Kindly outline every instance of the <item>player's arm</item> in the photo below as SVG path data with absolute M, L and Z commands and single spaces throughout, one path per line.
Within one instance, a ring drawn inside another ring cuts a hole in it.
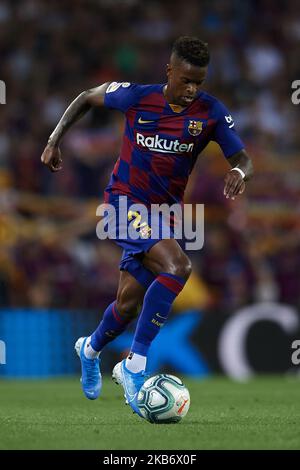
M 253 166 L 252 161 L 244 149 L 243 149 L 229 157 L 227 159 L 232 168 L 228 172 L 225 177 L 225 181 L 224 194 L 227 198 L 235 199 L 235 196 L 244 192 L 245 188 L 245 181 L 248 181 L 253 175 Z
M 238 195 L 244 192 L 245 188 L 245 182 L 253 176 L 253 167 L 252 162 L 245 150 L 245 147 L 243 143 L 235 130 L 234 120 L 226 107 L 222 102 L 215 100 L 214 114 L 216 121 L 216 125 L 214 131 L 214 140 L 218 143 L 222 150 L 225 157 L 231 166 L 231 170 L 228 171 L 225 177 L 224 192 L 225 197 L 233 199 Z
M 84 91 L 69 105 L 56 127 L 50 136 L 46 147 L 45 148 L 41 157 L 41 161 L 53 172 L 59 171 L 62 167 L 62 160 L 59 145 L 62 138 L 69 128 L 82 117 L 94 106 L 103 106 L 105 93 L 110 83 L 106 83 L 98 87 Z

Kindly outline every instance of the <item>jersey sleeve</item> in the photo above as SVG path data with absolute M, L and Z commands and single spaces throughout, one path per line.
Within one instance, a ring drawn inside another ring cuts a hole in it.
M 216 125 L 214 130 L 214 134 L 212 139 L 218 143 L 221 148 L 223 152 L 225 157 L 227 158 L 240 151 L 245 147 L 242 141 L 236 131 L 234 121 L 231 115 L 228 110 L 221 102 L 217 102 L 215 108 L 215 113 Z
M 109 108 L 119 110 L 124 113 L 139 100 L 139 85 L 133 84 L 126 82 L 112 82 L 108 87 L 105 93 L 104 100 L 104 105 Z

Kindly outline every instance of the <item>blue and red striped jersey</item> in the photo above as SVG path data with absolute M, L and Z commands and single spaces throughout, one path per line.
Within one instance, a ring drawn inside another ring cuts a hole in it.
M 244 145 L 234 129 L 234 123 L 228 110 L 218 99 L 202 91 L 198 94 L 196 99 L 187 107 L 180 112 L 174 112 L 164 97 L 163 89 L 165 84 L 146 85 L 112 82 L 107 89 L 105 96 L 105 106 L 122 111 L 125 115 L 126 121 L 120 155 L 115 165 L 108 185 L 105 190 L 105 201 L 109 203 L 110 195 L 126 195 L 134 201 L 148 205 L 152 203 L 160 204 L 182 203 L 187 182 L 198 155 L 207 145 L 211 141 L 216 141 L 220 146 L 226 158 L 243 149 Z

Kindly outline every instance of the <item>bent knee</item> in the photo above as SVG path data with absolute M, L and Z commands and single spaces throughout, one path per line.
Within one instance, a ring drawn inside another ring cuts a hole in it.
M 173 259 L 168 262 L 164 272 L 166 272 L 182 278 L 186 281 L 187 281 L 192 271 L 192 264 L 190 259 L 183 253 L 182 255 L 174 259 Z
M 184 257 L 186 258 L 177 265 L 175 275 L 176 275 L 186 280 L 187 281 L 191 274 L 192 270 L 192 264 L 190 259 L 186 256 Z
M 117 309 L 121 316 L 128 320 L 133 319 L 137 317 L 140 311 L 141 306 L 139 302 L 134 299 L 130 299 L 122 298 L 122 296 L 121 295 L 118 299 L 117 297 L 116 305 Z

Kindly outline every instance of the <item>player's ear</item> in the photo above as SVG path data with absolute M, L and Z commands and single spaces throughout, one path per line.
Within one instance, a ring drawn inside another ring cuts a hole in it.
M 172 68 L 170 64 L 167 64 L 166 67 L 166 72 L 168 78 L 170 74 Z

